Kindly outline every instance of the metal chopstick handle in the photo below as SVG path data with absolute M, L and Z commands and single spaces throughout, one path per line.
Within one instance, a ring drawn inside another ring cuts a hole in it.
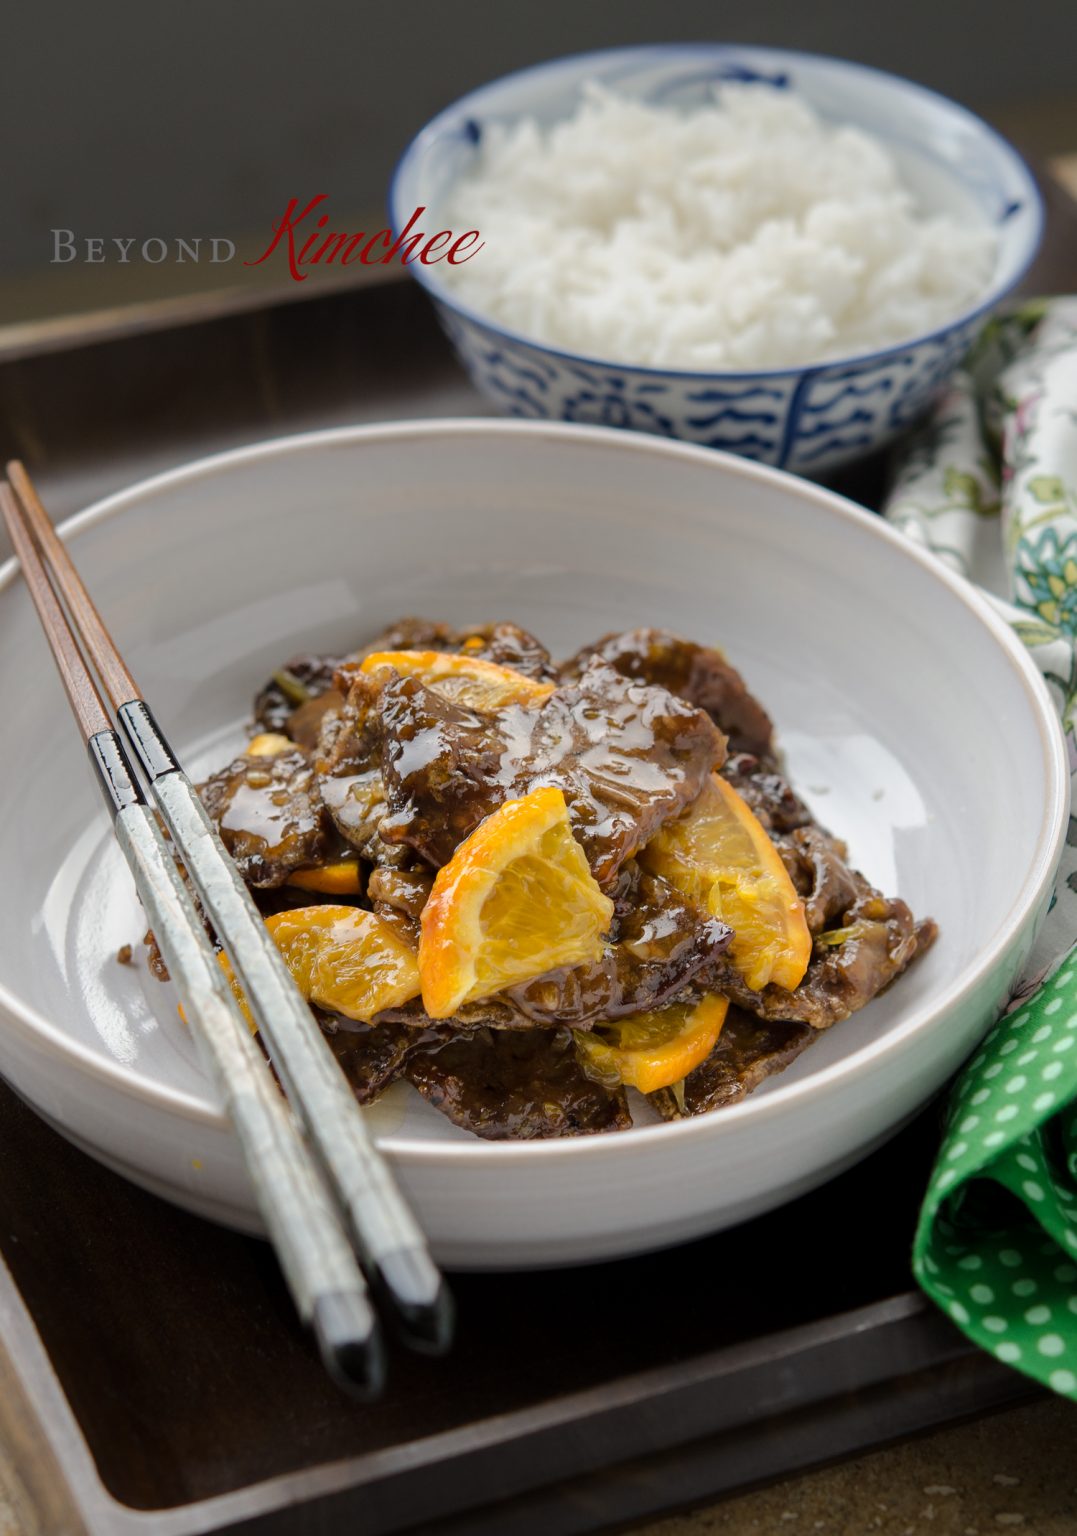
M 126 806 L 115 816 L 115 831 L 166 963 L 184 1002 L 186 1017 L 240 1139 L 258 1204 L 299 1312 L 315 1333 L 326 1366 L 341 1384 L 366 1399 L 376 1396 L 384 1383 L 384 1348 L 362 1274 L 319 1174 L 241 1014 L 201 929 L 201 921 L 149 807 L 137 802 Z
M 291 1103 L 337 1193 L 362 1262 L 375 1288 L 392 1302 L 412 1344 L 437 1352 L 447 1346 L 451 1325 L 451 1300 L 419 1227 L 401 1195 L 385 1160 L 373 1145 L 350 1088 L 310 1012 L 188 777 L 176 770 L 154 779 L 153 794 L 216 931 L 223 937 Z
M 87 622 L 80 639 L 99 663 L 109 691 L 134 685 L 20 464 L 10 466 L 23 491 L 17 498 L 10 485 L 0 482 L 0 515 L 9 530 L 31 596 L 138 889 L 191 1015 L 191 1022 L 231 1112 L 257 1196 L 301 1315 L 313 1325 L 327 1369 L 345 1386 L 366 1396 L 376 1395 L 384 1378 L 384 1354 L 364 1281 L 315 1164 L 248 1034 L 186 887 L 153 818 L 52 581 Z

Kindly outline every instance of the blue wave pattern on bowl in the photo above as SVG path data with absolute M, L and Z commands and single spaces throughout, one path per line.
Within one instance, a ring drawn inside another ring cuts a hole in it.
M 587 366 L 568 362 L 535 345 L 507 338 L 435 300 L 440 321 L 474 383 L 508 415 L 604 425 L 659 434 L 722 449 L 810 475 L 819 474 L 892 441 L 925 411 L 967 350 L 981 322 L 972 320 L 903 352 L 888 354 L 883 360 L 819 367 L 797 375 L 776 375 L 755 383 L 756 376 L 726 376 L 713 385 L 682 375 L 659 380 L 629 368 Z
M 960 362 L 985 317 L 1019 280 L 1038 248 L 1043 210 L 1032 176 L 1014 150 L 965 109 L 906 81 L 851 63 L 776 50 L 703 45 L 667 46 L 578 56 L 529 69 L 476 91 L 428 125 L 406 150 L 390 193 L 392 219 L 397 226 L 418 203 L 436 207 L 443 189 L 467 169 L 486 125 L 530 115 L 547 124 L 571 114 L 584 82 L 592 79 L 650 101 L 679 106 L 699 105 L 723 82 L 749 83 L 765 89 L 794 89 L 831 121 L 852 123 L 886 142 L 925 207 L 985 219 L 998 230 L 999 252 L 994 282 L 981 302 L 936 331 L 900 346 L 807 367 L 770 371 L 687 372 L 631 366 L 567 353 L 510 331 L 459 302 L 434 267 L 414 272 L 434 300 L 443 327 L 476 385 L 506 414 L 615 426 L 673 437 L 734 452 L 812 476 L 827 473 L 892 441 L 926 410 Z

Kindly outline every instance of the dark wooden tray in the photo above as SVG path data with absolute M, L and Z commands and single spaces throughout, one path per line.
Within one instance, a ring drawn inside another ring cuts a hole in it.
M 90 1532 L 400 1532 L 583 1533 L 734 1489 L 1028 1395 L 1026 1381 L 975 1350 L 909 1286 L 907 1255 L 916 1208 L 937 1136 L 932 1112 L 854 1170 L 804 1199 L 735 1231 L 647 1257 L 590 1267 L 515 1275 L 456 1275 L 459 1341 L 447 1362 L 395 1353 L 388 1394 L 376 1407 L 353 1405 L 332 1387 L 296 1322 L 269 1247 L 187 1215 L 129 1185 L 60 1139 L 6 1089 L 0 1089 L 0 1327 L 29 1404 L 0 1392 L 0 1439 L 14 1424 L 24 1443 L 21 1461 L 55 1499 L 57 1467 Z
M 7 1471 L 45 1536 L 179 1536 L 199 1532 L 473 1533 L 477 1536 L 570 1536 L 639 1520 L 1028 1396 L 1030 1383 L 972 1348 L 911 1286 L 907 1251 L 938 1130 L 933 1109 L 859 1166 L 815 1193 L 733 1232 L 635 1260 L 538 1274 L 453 1277 L 461 1322 L 455 1354 L 442 1363 L 396 1354 L 387 1398 L 375 1407 L 353 1406 L 331 1387 L 295 1321 L 269 1249 L 172 1208 L 127 1184 L 65 1143 L 0 1086 L 0 1441 L 12 1454 Z M 273 434 L 366 419 L 482 412 L 414 286 L 400 284 L 235 315 L 0 364 L 0 450 L 25 457 L 58 517 L 99 495 L 185 458 Z M 1054 191 L 1052 237 L 1032 285 L 1043 290 L 1073 285 L 1077 208 Z M 879 479 L 871 465 L 842 487 L 870 501 Z

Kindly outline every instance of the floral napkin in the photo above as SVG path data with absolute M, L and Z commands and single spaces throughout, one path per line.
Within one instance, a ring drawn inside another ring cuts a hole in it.
M 958 1080 L 950 1098 L 943 1143 L 927 1190 L 914 1243 L 913 1266 L 918 1283 L 975 1343 L 1054 1390 L 1077 1400 L 1077 816 L 1072 819 L 1052 904 L 1030 964 L 1008 1006 Z M 903 449 L 885 517 L 956 570 L 983 587 L 1038 662 L 1055 700 L 1067 743 L 1071 774 L 1077 773 L 1077 297 L 1031 302 L 992 321 L 928 425 Z

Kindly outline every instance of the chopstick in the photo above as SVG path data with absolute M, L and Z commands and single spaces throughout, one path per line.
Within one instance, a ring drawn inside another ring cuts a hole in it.
M 246 887 L 118 651 L 20 462 L 12 461 L 6 471 L 18 501 L 17 512 L 33 536 L 105 688 L 120 725 L 144 771 L 175 848 L 237 972 L 291 1104 L 346 1219 L 352 1242 L 379 1299 L 394 1316 L 407 1343 L 438 1353 L 448 1346 L 452 1324 L 451 1298 L 431 1258 L 422 1233 L 371 1138 L 345 1078 L 310 1011 L 297 989 Z
M 384 1351 L 365 1282 L 315 1165 L 242 1017 L 190 895 L 145 798 L 91 676 L 9 486 L 0 484 L 0 506 L 26 581 L 114 821 L 114 830 L 203 1057 L 216 1081 L 238 1135 L 259 1205 L 302 1320 L 311 1326 L 328 1369 L 343 1386 L 363 1397 L 376 1396 L 384 1379 Z

